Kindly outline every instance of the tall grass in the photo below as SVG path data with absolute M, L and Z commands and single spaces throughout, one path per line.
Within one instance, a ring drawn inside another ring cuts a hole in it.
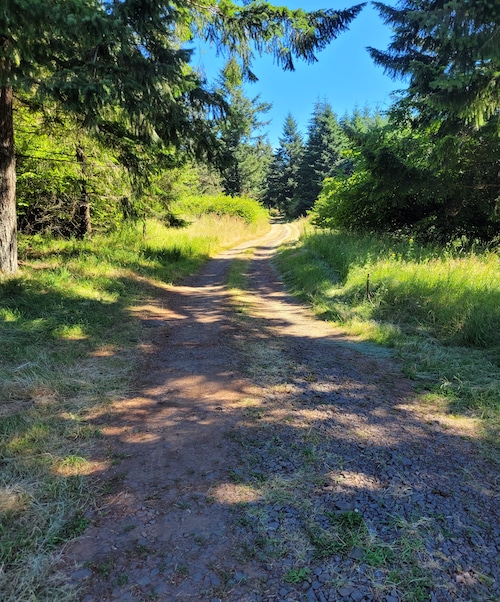
M 453 411 L 470 411 L 489 416 L 498 416 L 500 408 L 500 255 L 493 250 L 483 251 L 466 249 L 460 241 L 445 248 L 417 245 L 411 238 L 395 240 L 349 233 L 319 231 L 306 234 L 296 248 L 285 250 L 278 260 L 287 281 L 299 296 L 309 302 L 317 313 L 365 339 L 396 348 L 405 361 L 407 373 L 447 396 Z
M 63 240 L 29 237 L 20 239 L 21 270 L 17 276 L 0 278 L 0 598 L 6 602 L 34 600 L 51 602 L 76 599 L 74 590 L 57 579 L 53 572 L 54 560 L 62 544 L 83 532 L 88 523 L 87 511 L 98 497 L 97 476 L 113 459 L 94 460 L 92 451 L 100 437 L 99 429 L 92 425 L 97 417 L 105 417 L 111 403 L 126 394 L 142 335 L 140 325 L 130 308 L 151 294 L 150 290 L 161 282 L 173 282 L 194 271 L 210 256 L 222 249 L 257 235 L 268 227 L 263 215 L 250 223 L 242 218 L 206 213 L 200 217 L 192 216 L 191 225 L 184 229 L 171 229 L 152 221 L 147 223 L 145 239 L 141 227 L 131 226 L 108 236 L 97 236 L 87 241 Z

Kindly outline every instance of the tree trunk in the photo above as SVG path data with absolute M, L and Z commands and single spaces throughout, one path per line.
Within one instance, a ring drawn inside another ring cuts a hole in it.
M 0 272 L 13 273 L 18 270 L 17 253 L 17 232 L 16 209 L 16 184 L 14 138 L 13 113 L 12 107 L 13 101 L 13 95 L 11 86 L 1 86 L 0 91 Z
M 86 167 L 86 157 L 81 146 L 77 146 L 76 153 L 77 160 L 80 164 L 82 176 L 81 181 L 81 191 L 79 207 L 79 212 L 78 219 L 79 217 L 78 230 L 78 238 L 82 239 L 86 236 L 90 236 L 92 230 L 91 226 L 90 203 L 86 185 L 87 184 Z

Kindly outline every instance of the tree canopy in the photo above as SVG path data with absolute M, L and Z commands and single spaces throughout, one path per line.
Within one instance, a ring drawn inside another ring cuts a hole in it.
M 327 179 L 315 209 L 314 221 L 319 225 L 392 233 L 410 232 L 424 239 L 443 242 L 458 237 L 487 241 L 498 240 L 500 221 L 500 130 L 500 4 L 486 0 L 400 0 L 396 6 L 375 3 L 385 21 L 393 27 L 393 38 L 387 50 L 369 49 L 375 61 L 395 77 L 404 77 L 409 85 L 389 112 L 389 122 L 366 132 L 347 127 L 355 160 L 355 171 L 351 177 Z
M 347 139 L 338 122 L 337 118 L 328 102 L 318 102 L 314 108 L 309 125 L 307 138 L 297 174 L 297 186 L 291 214 L 295 217 L 305 214 L 314 204 L 321 190 L 324 179 L 349 169 L 349 165 L 342 153 L 347 145 Z
M 400 0 L 395 8 L 380 2 L 374 2 L 384 21 L 393 28 L 394 36 L 387 50 L 370 49 L 371 57 L 392 76 L 407 78 L 409 83 L 405 96 L 423 115 L 446 119 L 458 118 L 479 127 L 484 126 L 493 115 L 499 118 L 498 111 L 500 104 L 500 3 L 487 0 Z
M 208 117 L 224 110 L 224 103 L 189 65 L 190 52 L 185 45 L 197 35 L 217 44 L 217 48 L 238 60 L 246 78 L 256 78 L 250 67 L 254 53 L 270 52 L 282 68 L 293 69 L 295 59 L 315 60 L 315 54 L 345 30 L 362 8 L 363 3 L 342 11 L 326 10 L 309 12 L 274 6 L 261 0 L 239 3 L 224 0 L 5 0 L 0 9 L 0 121 L 3 125 L 0 139 L 0 271 L 13 272 L 17 269 L 15 216 L 14 139 L 12 124 L 12 90 L 27 90 L 32 96 L 32 100 L 44 107 L 56 106 L 77 116 L 82 125 L 112 144 L 134 141 L 178 150 L 189 155 L 206 156 L 211 160 L 219 147 Z

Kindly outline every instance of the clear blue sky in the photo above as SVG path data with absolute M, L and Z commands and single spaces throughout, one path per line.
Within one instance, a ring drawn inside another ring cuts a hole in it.
M 323 51 L 317 55 L 318 63 L 310 64 L 297 61 L 295 72 L 285 72 L 268 57 L 257 58 L 252 67 L 260 81 L 245 85 L 247 95 L 253 98 L 259 94 L 261 100 L 274 105 L 264 120 L 272 120 L 265 130 L 272 145 L 276 148 L 287 112 L 292 114 L 304 136 L 315 104 L 319 100 L 327 100 L 339 117 L 352 111 L 356 106 L 361 109 L 366 106 L 383 111 L 391 104 L 390 96 L 393 91 L 404 88 L 404 82 L 393 80 L 383 73 L 383 69 L 375 65 L 365 47 L 370 46 L 383 50 L 387 48 L 391 38 L 391 29 L 385 25 L 371 5 L 367 4 L 358 17 L 352 22 L 349 31 L 342 33 Z M 276 0 L 274 4 L 309 10 L 324 8 L 343 9 L 356 4 L 356 0 Z M 203 51 L 200 47 L 192 65 L 202 68 L 211 82 L 215 79 L 223 62 L 215 58 L 211 51 Z M 395 4 L 390 1 L 386 4 Z

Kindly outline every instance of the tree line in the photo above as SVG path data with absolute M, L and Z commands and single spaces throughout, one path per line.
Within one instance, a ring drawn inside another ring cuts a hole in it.
M 400 0 L 396 6 L 374 2 L 381 16 L 393 29 L 392 42 L 386 50 L 368 49 L 374 61 L 395 78 L 401 78 L 406 86 L 386 115 L 355 110 L 351 115 L 336 116 L 326 99 L 316 103 L 304 138 L 291 114 L 286 117 L 278 147 L 273 150 L 262 133 L 269 105 L 259 98 L 246 97 L 242 84 L 255 78 L 251 62 L 256 53 L 271 53 L 283 69 L 293 69 L 296 60 L 315 61 L 315 54 L 345 31 L 364 5 L 342 10 L 304 11 L 275 6 L 261 0 L 240 3 L 227 0 L 147 0 L 5 0 L 0 9 L 0 271 L 9 273 L 17 270 L 17 225 L 27 233 L 45 229 L 65 235 L 87 236 L 92 226 L 111 227 L 124 219 L 138 219 L 153 214 L 176 223 L 168 208 L 172 198 L 186 190 L 201 192 L 221 190 L 230 195 L 248 194 L 292 218 L 310 213 L 316 225 L 374 232 L 411 232 L 419 237 L 440 241 L 462 236 L 490 241 L 498 237 L 500 221 L 500 5 L 484 0 Z M 208 40 L 227 56 L 227 66 L 213 87 L 190 64 L 190 43 L 196 39 Z
M 497 243 L 500 232 L 500 5 L 483 0 L 401 0 L 396 7 L 374 2 L 382 17 L 393 29 L 392 42 L 387 50 L 368 49 L 374 61 L 395 77 L 401 77 L 408 85 L 384 116 L 357 111 L 338 120 L 327 103 L 318 103 L 314 110 L 304 143 L 291 114 L 287 117 L 279 145 L 274 154 L 264 196 L 265 203 L 283 210 L 292 217 L 310 212 L 316 225 L 329 228 L 339 227 L 364 232 L 409 233 L 422 239 L 442 242 L 459 237 Z
M 276 6 L 261 0 L 246 1 L 242 4 L 228 0 L 4 0 L 0 9 L 0 272 L 11 273 L 17 270 L 16 176 L 14 113 L 19 100 L 52 117 L 57 113 L 72 120 L 80 132 L 107 148 L 131 175 L 131 182 L 137 197 L 161 167 L 174 167 L 189 158 L 217 166 L 224 161 L 224 151 L 212 122 L 223 117 L 227 110 L 227 103 L 190 65 L 190 42 L 197 38 L 209 41 L 238 65 L 244 78 L 255 79 L 251 64 L 255 53 L 270 53 L 282 68 L 292 70 L 296 60 L 315 61 L 315 54 L 342 32 L 362 9 L 362 4 L 343 10 L 303 11 Z M 82 174 L 80 181 L 81 203 L 79 210 L 83 231 L 88 220 L 88 192 L 86 178 L 89 168 L 87 153 L 76 141 L 74 152 Z

